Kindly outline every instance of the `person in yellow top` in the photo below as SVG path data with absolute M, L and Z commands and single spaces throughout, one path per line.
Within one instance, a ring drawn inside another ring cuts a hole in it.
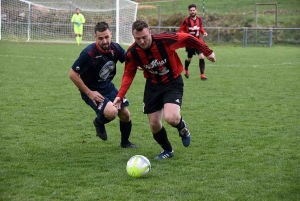
M 85 24 L 85 19 L 83 15 L 80 12 L 79 8 L 77 8 L 75 9 L 76 13 L 74 14 L 73 15 L 71 21 L 74 25 L 74 32 L 76 37 L 76 41 L 78 45 L 80 45 L 82 41 L 83 27 L 84 22 Z

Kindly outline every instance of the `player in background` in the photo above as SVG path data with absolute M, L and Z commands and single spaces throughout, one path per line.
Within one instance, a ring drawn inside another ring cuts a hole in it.
M 197 38 L 202 41 L 201 34 L 206 37 L 208 35 L 206 31 L 204 29 L 202 25 L 202 18 L 198 16 L 197 15 L 197 8 L 195 4 L 191 4 L 188 6 L 189 12 L 189 16 L 184 19 L 178 31 L 179 32 L 189 33 Z M 204 75 L 205 67 L 205 62 L 203 53 L 198 49 L 192 48 L 186 48 L 187 56 L 184 66 L 184 74 L 186 78 L 189 78 L 189 73 L 188 68 L 192 59 L 193 55 L 197 54 L 199 58 L 200 78 L 202 80 L 207 80 L 207 78 L 205 74 Z
M 74 25 L 74 31 L 76 39 L 77 45 L 80 45 L 82 41 L 83 29 L 83 24 L 85 23 L 85 19 L 83 15 L 80 12 L 79 8 L 76 8 L 75 12 L 77 13 L 73 14 L 71 21 Z
M 112 81 L 116 73 L 116 64 L 119 60 L 122 64 L 125 60 L 126 52 L 118 43 L 111 42 L 112 36 L 109 26 L 106 22 L 98 22 L 94 29 L 96 42 L 89 45 L 81 52 L 78 58 L 71 67 L 69 74 L 70 78 L 79 90 L 82 98 L 85 102 L 88 105 L 95 111 L 96 117 L 93 122 L 96 129 L 96 136 L 105 141 L 107 140 L 107 133 L 105 127 L 106 124 L 113 120 L 118 116 L 120 120 L 121 141 L 120 146 L 123 148 L 137 148 L 137 146 L 131 143 L 129 139 L 131 132 L 132 124 L 129 111 L 126 107 L 130 104 L 125 98 L 119 109 L 115 107 L 112 102 L 115 98 L 118 92 Z
M 180 109 L 182 102 L 184 84 L 181 74 L 183 67 L 178 55 L 176 49 L 184 47 L 188 47 L 200 49 L 209 60 L 215 62 L 215 56 L 212 50 L 206 44 L 190 34 L 184 33 L 170 33 L 152 34 L 148 24 L 144 21 L 138 20 L 132 24 L 132 32 L 135 42 L 129 47 L 127 51 L 124 72 L 121 87 L 117 96 L 113 103 L 118 107 L 123 101 L 126 94 L 132 83 L 137 71 L 138 67 L 142 67 L 144 76 L 146 79 L 143 102 L 143 113 L 147 114 L 152 134 L 155 141 L 161 146 L 163 150 L 155 159 L 163 159 L 173 157 L 174 153 L 165 128 L 162 123 L 162 117 L 164 116 L 165 121 L 170 125 L 177 129 L 183 144 L 186 148 L 190 145 L 191 135 L 186 123 L 183 119 L 180 113 Z

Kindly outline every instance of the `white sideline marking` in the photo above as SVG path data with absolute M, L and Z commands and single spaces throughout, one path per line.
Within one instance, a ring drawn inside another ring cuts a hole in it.
M 300 64 L 300 60 L 299 62 L 287 62 L 271 64 L 262 64 L 264 65 L 256 64 L 241 64 L 224 65 L 216 64 L 208 64 L 208 62 L 207 61 L 206 66 L 215 67 L 213 66 L 230 67 L 248 66 L 255 68 L 267 65 L 276 66 L 287 65 L 291 65 Z M 0 57 L 11 57 L 16 58 L 33 59 L 42 59 L 53 60 L 70 60 L 74 61 L 78 58 L 70 59 L 72 58 L 60 58 L 42 57 L 30 56 L 16 55 L 0 54 Z M 192 64 L 192 66 L 196 66 L 196 64 Z
M 14 55 L 0 54 L 0 57 L 11 57 L 16 58 L 31 59 L 40 59 L 44 60 L 42 59 L 51 60 L 74 60 L 75 62 L 76 58 L 73 59 L 69 58 L 59 58 L 55 57 L 57 58 L 45 57 L 29 56 L 18 55 Z
M 216 66 L 221 67 L 235 67 L 250 66 L 254 68 L 260 67 L 268 65 L 274 66 L 291 65 L 299 64 L 300 66 L 300 61 L 298 62 L 289 62 L 277 63 L 271 64 L 273 63 L 257 64 L 234 64 L 228 65 L 212 64 L 206 64 L 206 66 L 212 67 Z M 191 66 L 195 66 L 198 64 L 194 64 Z

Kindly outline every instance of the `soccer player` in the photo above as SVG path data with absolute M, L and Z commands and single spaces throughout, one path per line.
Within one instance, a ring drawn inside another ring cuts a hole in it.
M 79 8 L 76 8 L 75 12 L 77 13 L 73 14 L 71 21 L 74 25 L 74 31 L 76 38 L 77 45 L 80 45 L 82 41 L 83 27 L 84 22 L 85 24 L 85 19 L 83 15 L 80 12 Z
M 181 32 L 188 33 L 196 37 L 200 40 L 202 41 L 201 34 L 206 37 L 208 35 L 206 31 L 204 29 L 202 25 L 202 18 L 198 16 L 197 15 L 197 8 L 195 4 L 191 4 L 188 6 L 189 12 L 189 16 L 185 18 L 179 28 L 178 32 Z M 199 58 L 200 78 L 202 80 L 207 80 L 207 78 L 205 74 L 204 75 L 205 67 L 205 62 L 203 53 L 198 49 L 192 48 L 186 48 L 187 56 L 184 66 L 184 74 L 186 78 L 189 78 L 189 73 L 188 68 L 192 59 L 193 55 L 197 54 Z
M 123 77 L 121 86 L 116 98 L 113 103 L 118 107 L 124 100 L 125 95 L 130 87 L 137 71 L 138 67 L 142 68 L 144 76 L 146 79 L 143 102 L 143 111 L 148 117 L 151 131 L 155 140 L 163 149 L 156 159 L 172 158 L 174 154 L 170 141 L 168 139 L 166 130 L 162 123 L 162 117 L 164 116 L 165 121 L 170 125 L 177 129 L 183 144 L 186 148 L 190 145 L 191 135 L 186 123 L 180 114 L 180 108 L 182 103 L 183 89 L 184 84 L 181 75 L 183 68 L 182 64 L 178 55 L 175 50 L 182 47 L 188 47 L 200 49 L 207 58 L 214 63 L 215 57 L 213 52 L 204 42 L 189 34 L 185 33 L 170 33 L 152 34 L 148 24 L 144 21 L 138 20 L 132 24 L 132 32 L 135 42 L 127 50 Z
M 115 98 L 118 92 L 112 81 L 116 73 L 116 64 L 119 60 L 122 64 L 125 60 L 126 52 L 120 45 L 111 41 L 112 35 L 109 26 L 106 22 L 98 22 L 94 29 L 96 42 L 89 45 L 82 51 L 70 70 L 69 74 L 70 78 L 79 90 L 82 98 L 85 102 L 88 105 L 95 111 L 96 117 L 93 122 L 96 129 L 96 136 L 105 141 L 107 140 L 107 133 L 105 127 L 106 124 L 113 120 L 118 116 L 120 120 L 121 141 L 120 146 L 123 148 L 137 148 L 137 146 L 130 142 L 129 139 L 132 127 L 132 124 L 129 111 L 126 107 L 130 104 L 125 98 L 120 107 L 116 108 L 112 102 Z

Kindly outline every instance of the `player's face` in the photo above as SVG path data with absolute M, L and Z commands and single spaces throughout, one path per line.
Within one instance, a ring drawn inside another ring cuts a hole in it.
M 189 13 L 190 17 L 194 18 L 196 16 L 197 12 L 196 8 L 194 7 L 193 7 L 189 9 Z
M 151 46 L 152 40 L 151 34 L 151 30 L 147 29 L 149 28 L 145 28 L 141 31 L 134 30 L 133 32 L 133 36 L 136 43 L 143 49 L 147 49 Z
M 107 30 L 103 32 L 98 32 L 98 31 L 96 32 L 95 37 L 96 41 L 100 47 L 104 50 L 109 50 L 110 42 L 111 44 L 112 33 L 108 30 Z

